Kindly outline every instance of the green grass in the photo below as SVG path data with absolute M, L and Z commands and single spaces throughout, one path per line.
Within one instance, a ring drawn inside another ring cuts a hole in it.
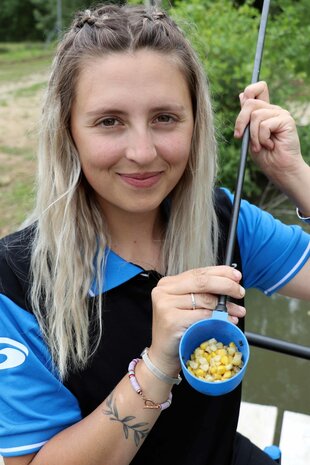
M 22 61 L 32 61 L 44 57 L 50 58 L 55 50 L 55 45 L 52 43 L 48 44 L 41 42 L 23 42 L 21 43 L 0 43 L 0 64 L 9 64 L 16 63 L 20 64 Z
M 15 97 L 29 97 L 34 95 L 39 91 L 46 87 L 46 82 L 39 82 L 41 83 L 36 83 L 29 86 L 18 89 L 12 92 L 12 95 Z
M 23 157 L 23 159 L 31 160 L 35 159 L 34 158 L 33 150 L 29 149 L 29 148 L 0 145 L 0 152 L 2 152 L 6 154 L 21 157 Z
M 16 81 L 26 77 L 31 74 L 44 71 L 50 66 L 55 47 L 53 44 L 48 46 L 43 43 L 0 43 L 0 83 Z
M 29 179 L 19 180 L 15 182 L 12 182 L 6 186 L 1 186 L 0 205 L 0 210 L 2 213 L 0 216 L 0 230 L 6 233 L 11 232 L 21 224 L 33 207 L 34 199 L 34 194 L 33 190 L 34 180 L 30 177 Z
M 0 152 L 4 155 L 0 171 L 0 237 L 15 230 L 27 216 L 31 210 L 34 202 L 35 164 L 36 143 L 25 137 L 25 146 L 19 145 L 13 141 L 3 142 L 0 146 Z M 0 100 L 0 111 L 5 112 L 10 105 L 19 105 L 19 99 L 29 99 L 30 104 L 46 84 L 43 77 L 35 80 L 31 79 L 31 75 L 47 71 L 51 63 L 54 51 L 54 44 L 47 46 L 42 43 L 0 43 L 0 85 L 3 90 Z M 20 123 L 17 119 L 14 124 L 18 125 Z M 16 83 L 16 88 L 10 86 Z M 22 85 L 18 82 L 23 79 Z M 4 91 L 7 85 L 8 90 Z

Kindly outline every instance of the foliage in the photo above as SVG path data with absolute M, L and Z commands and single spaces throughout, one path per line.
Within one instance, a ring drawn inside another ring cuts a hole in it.
M 233 139 L 234 122 L 239 110 L 238 94 L 251 80 L 262 2 L 257 0 L 161 0 L 161 5 L 169 10 L 172 14 L 184 27 L 203 62 L 211 85 L 211 92 L 216 119 L 220 158 L 220 171 L 219 182 L 233 189 L 239 162 L 240 142 Z M 310 45 L 310 4 L 309 0 L 272 0 L 270 10 L 262 66 L 260 77 L 268 82 L 272 101 L 276 104 L 293 109 L 293 114 L 298 117 L 298 107 L 309 100 L 310 78 L 310 61 L 307 56 Z M 57 0 L 1 0 L 0 19 L 0 41 L 53 40 L 60 31 L 59 17 L 57 25 Z M 245 197 L 255 200 L 265 188 L 267 181 L 250 161 L 246 173 L 244 188 Z M 65 30 L 72 18 L 73 12 L 96 3 L 124 3 L 125 0 L 62 0 L 61 30 Z M 299 132 L 306 159 L 310 160 L 310 136 L 309 125 L 303 127 L 300 122 Z M 148 0 L 127 0 L 133 4 L 143 4 Z M 3 76 L 9 76 L 10 70 L 6 65 L 3 69 Z
M 178 1 L 171 10 L 172 15 L 183 25 L 203 62 L 209 79 L 216 119 L 220 158 L 220 171 L 219 182 L 234 190 L 241 144 L 233 138 L 234 123 L 239 110 L 239 102 L 238 95 L 251 81 L 260 16 L 259 11 L 251 6 L 251 2 L 246 2 L 238 8 L 229 0 L 191 0 L 190 2 Z M 260 78 L 268 82 L 272 101 L 277 104 L 286 107 L 292 102 L 305 102 L 309 97 L 309 67 L 308 52 L 310 44 L 309 24 L 303 19 L 310 15 L 310 4 L 304 1 L 299 2 L 299 8 L 287 1 L 281 1 L 281 9 L 277 9 L 275 14 L 271 15 L 268 21 L 264 52 Z M 267 180 L 252 163 L 248 163 L 244 185 L 244 193 L 247 198 L 257 199 L 267 184 Z M 310 139 L 310 130 L 299 130 L 303 147 L 309 147 Z
M 30 40 L 39 40 L 43 39 L 34 26 L 35 22 L 31 0 L 23 0 L 21 8 L 21 0 L 1 0 L 0 17 L 0 42 Z

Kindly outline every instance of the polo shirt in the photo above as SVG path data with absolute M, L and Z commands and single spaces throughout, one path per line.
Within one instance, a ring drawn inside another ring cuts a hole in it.
M 54 435 L 91 413 L 109 394 L 120 380 L 126 375 L 129 362 L 141 354 L 142 350 L 151 343 L 152 312 L 151 292 L 162 276 L 158 273 L 127 262 L 110 250 L 106 250 L 107 260 L 103 290 L 93 285 L 89 292 L 89 305 L 90 313 L 101 292 L 103 296 L 103 335 L 96 350 L 85 369 L 69 373 L 65 382 L 61 381 L 52 365 L 50 355 L 31 307 L 28 297 L 30 286 L 30 249 L 35 225 L 2 239 L 0 243 L 0 454 L 4 456 L 16 456 L 38 451 Z M 229 465 L 232 457 L 241 396 L 241 384 L 230 393 L 217 397 L 209 397 L 197 392 L 183 379 L 182 384 L 173 388 L 173 404 L 162 413 L 131 463 L 135 465 L 170 465 L 171 459 L 180 465 Z M 243 286 L 259 288 L 268 295 L 278 290 L 297 273 L 308 259 L 310 254 L 310 237 L 298 226 L 285 226 L 267 213 L 242 200 L 233 260 L 243 274 Z M 223 263 L 233 197 L 228 190 L 216 189 L 215 203 L 220 227 L 218 264 Z M 244 318 L 238 324 L 244 331 Z

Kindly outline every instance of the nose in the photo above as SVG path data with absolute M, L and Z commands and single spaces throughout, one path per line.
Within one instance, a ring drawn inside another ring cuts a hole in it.
M 133 129 L 130 133 L 128 139 L 128 145 L 126 151 L 126 158 L 137 163 L 141 165 L 146 165 L 153 161 L 156 158 L 157 154 L 156 148 L 153 139 L 152 134 L 150 129 L 146 127 Z

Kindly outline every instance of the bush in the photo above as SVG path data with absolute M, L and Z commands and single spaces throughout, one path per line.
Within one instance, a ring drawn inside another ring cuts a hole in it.
M 175 2 L 175 6 L 171 10 L 171 14 L 183 25 L 204 64 L 210 82 L 212 99 L 216 117 L 216 126 L 218 137 L 220 166 L 218 182 L 234 190 L 240 155 L 241 142 L 233 139 L 234 122 L 240 109 L 238 95 L 251 81 L 260 17 L 260 12 L 247 2 L 241 6 L 235 6 L 231 0 L 192 0 Z M 295 107 L 309 99 L 309 67 L 308 52 L 310 44 L 310 27 L 306 20 L 310 15 L 310 6 L 304 1 L 299 1 L 299 9 L 285 1 L 275 2 L 268 20 L 260 79 L 268 82 L 272 102 L 287 108 L 294 103 Z M 256 202 L 267 185 L 267 179 L 250 161 L 247 167 L 244 185 L 244 197 Z M 308 149 L 310 144 L 310 132 L 308 127 L 299 129 L 302 147 Z M 309 160 L 309 149 L 306 156 Z

